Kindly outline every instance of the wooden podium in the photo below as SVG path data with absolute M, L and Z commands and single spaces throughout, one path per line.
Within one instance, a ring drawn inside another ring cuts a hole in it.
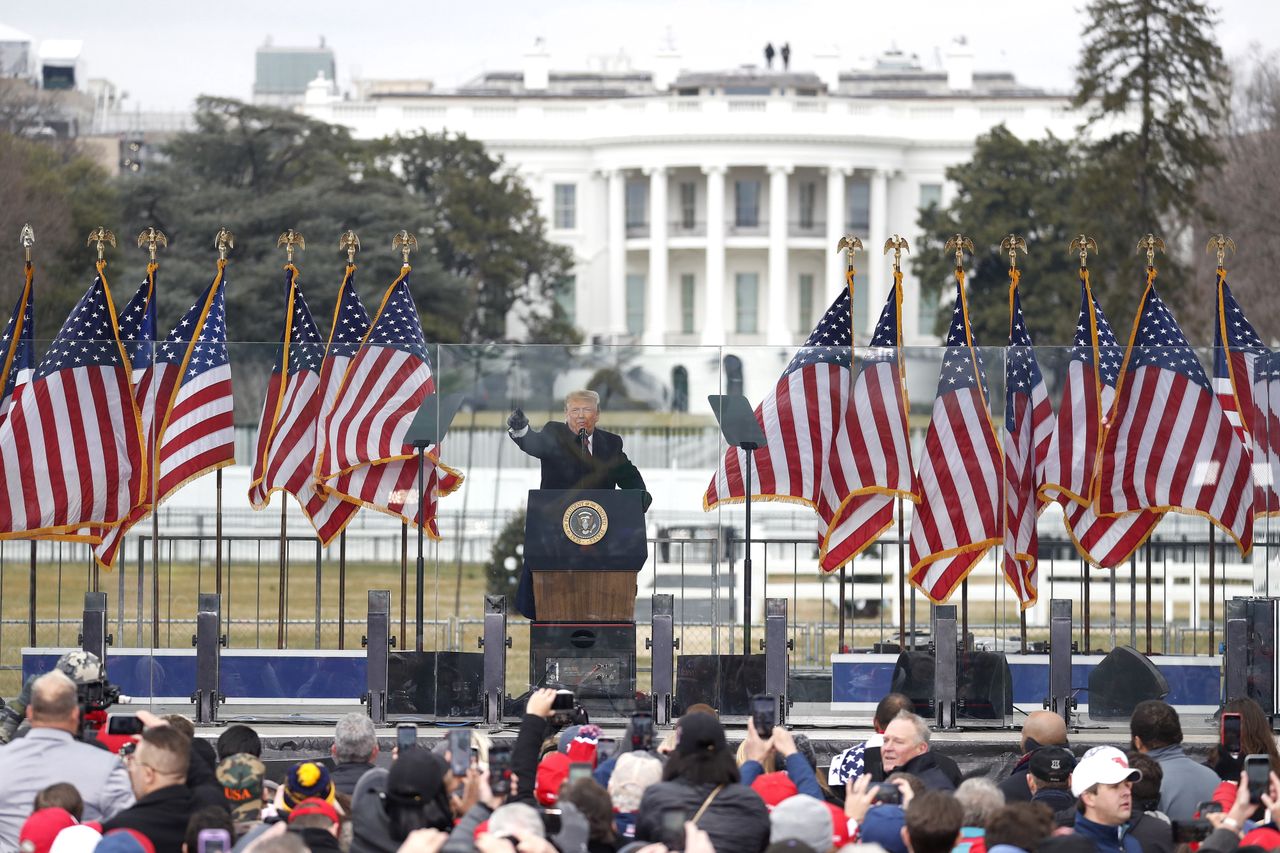
M 637 585 L 636 576 L 648 558 L 641 490 L 532 490 L 529 494 L 525 536 L 524 563 L 532 575 L 538 622 L 626 622 L 633 622 Z

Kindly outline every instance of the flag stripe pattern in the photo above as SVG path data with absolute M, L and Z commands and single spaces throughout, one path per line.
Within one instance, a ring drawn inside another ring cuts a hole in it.
M 1248 455 L 1215 394 L 1199 360 L 1154 287 L 1155 271 L 1152 267 L 1117 384 L 1117 391 L 1099 463 L 1098 513 L 1102 515 L 1145 509 L 1167 509 L 1206 516 L 1233 538 L 1244 553 L 1251 549 L 1254 517 L 1253 487 Z
M 1081 306 L 1074 343 L 1070 351 L 1062 397 L 1045 462 L 1044 484 L 1040 487 L 1041 496 L 1056 500 L 1063 508 L 1068 534 L 1083 558 L 1098 567 L 1113 568 L 1126 560 L 1148 538 L 1159 521 L 1160 513 L 1144 510 L 1116 516 L 1100 517 L 1092 506 L 1096 488 L 1094 474 L 1102 440 L 1104 414 L 1110 410 L 1124 353 L 1108 320 L 1093 295 L 1087 270 L 1081 270 Z
M 910 582 L 936 603 L 944 603 L 991 547 L 1000 543 L 1003 509 L 1000 491 L 1003 463 L 987 406 L 988 397 L 982 357 L 969 330 L 963 270 L 956 269 L 957 295 L 931 419 L 916 477 L 916 493 L 920 498 L 910 536 L 911 567 Z
M 434 538 L 439 536 L 436 515 L 439 497 L 454 491 L 461 484 L 462 474 L 440 463 L 438 445 L 425 449 L 425 504 L 420 505 L 415 448 L 405 444 L 406 433 L 420 405 L 436 389 L 419 317 L 409 286 L 410 267 L 406 264 L 388 289 L 372 325 L 343 376 L 327 421 L 319 470 L 326 488 L 345 499 L 398 517 L 421 526 Z
M 315 459 L 315 428 L 319 402 L 317 392 L 325 347 L 302 292 L 296 267 L 290 264 L 285 267 L 286 304 L 285 323 L 281 343 L 268 385 L 258 436 L 257 449 L 249 494 L 250 503 L 256 509 L 265 508 L 273 491 L 285 491 L 298 497 L 308 490 Z
M 10 317 L 0 342 L 3 347 L 3 363 L 0 367 L 0 376 L 4 377 L 3 390 L 0 394 L 0 425 L 7 419 L 18 388 L 30 381 L 34 368 L 34 269 L 31 263 L 26 263 L 23 289 Z
M 850 396 L 842 392 L 837 409 L 838 429 L 826 454 L 817 509 L 825 528 L 820 544 L 819 565 L 825 571 L 835 571 L 871 545 L 893 522 L 895 496 L 914 498 L 912 490 L 913 472 L 907 416 L 908 409 L 901 352 L 902 276 L 895 270 L 894 283 L 870 341 L 870 348 L 862 353 Z M 848 380 L 841 376 L 842 389 Z
M 753 497 L 798 502 L 815 508 L 820 496 L 822 472 L 837 424 L 841 421 L 848 380 L 850 360 L 850 296 L 846 288 L 832 303 L 802 347 L 796 353 L 769 396 L 754 411 L 766 437 L 766 445 L 753 453 Z M 704 509 L 709 510 L 725 502 L 741 502 L 745 497 L 746 451 L 729 447 L 704 496 Z
M 97 277 L 69 315 L 29 383 L 20 387 L 0 434 L 0 529 L 12 533 L 67 532 L 86 527 L 111 526 L 123 521 L 140 496 L 139 487 L 146 475 L 140 419 L 133 400 L 126 353 L 121 343 L 103 262 L 99 262 Z
M 313 462 L 313 476 L 303 495 L 303 508 L 316 530 L 318 538 L 326 545 L 339 535 L 359 511 L 359 504 L 346 500 L 324 486 L 320 478 L 322 461 L 321 452 L 324 447 L 333 404 L 346 371 L 370 327 L 369 317 L 355 287 L 355 265 L 348 264 L 335 306 L 330 335 L 321 369 L 318 392 L 318 412 L 315 443 L 316 456 Z
M 1046 502 L 1037 494 L 1044 478 L 1045 464 L 1054 428 L 1052 409 L 1045 384 L 1024 319 L 1018 290 L 1019 272 L 1011 269 L 1009 350 L 1006 355 L 1006 396 L 1004 430 L 1005 524 L 1003 565 L 1005 577 L 1024 610 L 1036 603 L 1038 582 L 1036 574 L 1038 555 L 1037 519 Z
M 1254 395 L 1256 361 L 1271 354 L 1235 299 L 1226 281 L 1226 270 L 1218 268 L 1215 326 L 1213 388 L 1226 415 L 1249 454 L 1255 487 L 1255 513 L 1274 514 L 1280 511 L 1280 500 L 1266 460 L 1265 435 L 1254 435 L 1253 424 L 1266 422 Z
M 158 486 L 157 505 L 191 480 L 234 462 L 234 433 L 232 385 L 226 339 L 225 302 L 225 261 L 220 260 L 214 281 L 165 338 L 139 360 L 150 360 L 148 382 L 154 393 L 135 383 L 135 396 L 145 394 L 146 405 L 154 426 L 151 444 Z M 146 503 L 134 509 L 126 523 L 104 533 L 102 543 L 94 549 L 95 559 L 106 568 L 112 567 L 126 531 L 144 518 L 153 507 Z M 143 491 L 150 494 L 150 482 Z M 122 332 L 128 327 L 122 320 Z

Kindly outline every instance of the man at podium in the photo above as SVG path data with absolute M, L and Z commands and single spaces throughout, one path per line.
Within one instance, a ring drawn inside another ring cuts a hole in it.
M 565 421 L 549 421 L 540 431 L 532 429 L 522 409 L 515 409 L 508 420 L 509 433 L 513 441 L 526 453 L 541 460 L 541 490 L 585 490 L 610 489 L 639 490 L 642 494 L 642 507 L 646 512 L 652 500 L 641 475 L 624 452 L 622 438 L 616 434 L 596 427 L 599 417 L 599 394 L 589 390 L 576 390 L 565 396 Z M 526 564 L 521 576 L 516 598 L 517 610 L 529 618 L 536 618 L 536 608 L 531 569 Z
M 569 392 L 565 399 L 565 422 L 549 421 L 541 431 L 533 430 L 521 408 L 515 410 L 508 419 L 509 435 L 523 451 L 541 461 L 541 489 L 646 489 L 643 478 L 624 452 L 622 438 L 616 434 L 596 427 L 599 417 L 599 394 L 588 389 Z M 646 511 L 652 498 L 645 492 L 643 504 Z

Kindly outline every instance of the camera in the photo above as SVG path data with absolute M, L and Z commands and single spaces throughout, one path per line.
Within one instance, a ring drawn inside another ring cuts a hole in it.
M 574 692 L 566 689 L 558 689 L 552 702 L 550 722 L 554 727 L 563 728 L 574 725 L 583 725 L 589 722 L 586 709 L 576 703 Z
M 752 721 L 756 734 L 763 740 L 767 740 L 772 737 L 773 732 L 777 719 L 777 707 L 775 697 L 769 693 L 751 697 L 751 705 Z
M 654 727 L 652 715 L 647 712 L 637 712 L 632 715 L 630 722 L 631 751 L 651 752 L 653 748 L 654 736 Z
M 880 804 L 886 804 L 901 805 L 902 801 L 902 794 L 900 789 L 895 784 L 887 782 L 883 782 L 875 786 L 875 791 L 873 803 Z
M 1197 819 L 1188 821 L 1172 821 L 1172 828 L 1173 840 L 1175 844 L 1186 844 L 1204 841 L 1212 831 L 1212 825 L 1207 819 Z

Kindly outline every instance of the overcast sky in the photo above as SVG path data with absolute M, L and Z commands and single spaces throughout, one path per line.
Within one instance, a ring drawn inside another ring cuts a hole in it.
M 649 59 L 670 34 L 686 68 L 708 70 L 761 62 L 764 42 L 791 43 L 794 70 L 810 69 L 812 52 L 836 45 L 847 65 L 894 45 L 931 65 L 954 36 L 965 35 L 976 50 L 978 70 L 1012 70 L 1023 83 L 1060 91 L 1070 87 L 1079 50 L 1083 0 L 900 0 L 876 3 L 836 0 L 785 3 L 748 0 L 601 0 L 518 2 L 507 0 L 406 2 L 314 0 L 306 3 L 232 0 L 118 6 L 85 0 L 46 3 L 4 4 L 0 21 L 36 37 L 83 39 L 86 75 L 108 78 L 129 93 L 126 108 L 183 109 L 202 92 L 246 99 L 251 95 L 255 49 L 269 37 L 278 45 L 312 45 L 323 36 L 336 52 L 339 82 L 345 89 L 352 77 L 426 78 L 447 89 L 487 69 L 517 69 L 536 36 L 544 38 L 555 68 L 585 68 L 591 58 L 626 53 L 636 68 L 650 68 Z M 1228 58 L 1245 54 L 1254 44 L 1269 52 L 1280 49 L 1280 4 L 1274 0 L 1221 0 L 1219 35 Z

